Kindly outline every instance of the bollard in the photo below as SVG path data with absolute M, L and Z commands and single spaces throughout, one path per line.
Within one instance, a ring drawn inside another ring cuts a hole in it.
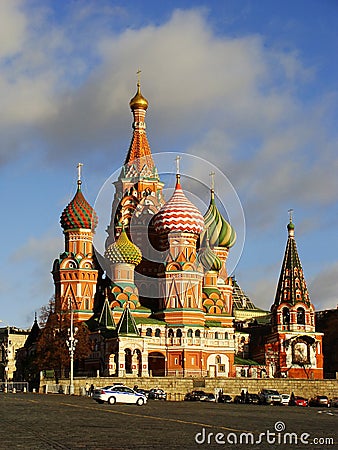
M 25 393 L 27 392 L 27 388 L 25 386 L 23 389 L 24 394 Z
M 14 395 L 16 393 L 16 389 L 17 388 L 13 387 L 12 392 Z
M 31 392 L 36 393 L 36 388 L 33 388 L 33 391 Z

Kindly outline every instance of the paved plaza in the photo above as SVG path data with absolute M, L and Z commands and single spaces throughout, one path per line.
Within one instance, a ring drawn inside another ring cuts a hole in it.
M 0 450 L 16 449 L 33 450 L 66 449 L 104 449 L 108 450 L 129 449 L 190 449 L 205 448 L 250 449 L 275 449 L 310 448 L 331 449 L 337 448 L 338 409 L 297 408 L 291 407 L 183 402 L 170 402 L 150 401 L 144 408 L 133 405 L 99 405 L 90 398 L 52 394 L 8 394 L 0 393 Z

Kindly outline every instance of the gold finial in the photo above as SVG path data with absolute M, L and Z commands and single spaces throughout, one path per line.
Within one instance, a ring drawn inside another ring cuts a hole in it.
M 210 172 L 209 174 L 211 178 L 211 183 L 210 188 L 213 193 L 214 191 L 215 183 L 214 178 L 215 176 L 215 172 Z
M 142 69 L 138 69 L 136 73 L 137 75 L 137 85 L 140 86 L 140 75 L 142 71 L 140 70 Z
M 178 154 L 176 157 L 176 174 L 179 175 L 180 173 L 180 165 L 179 165 L 181 157 Z
M 289 215 L 289 219 L 290 223 L 292 223 L 293 215 L 293 209 L 289 209 L 288 211 Z
M 77 183 L 79 187 L 82 183 L 81 178 L 81 169 L 83 165 L 82 163 L 78 163 L 77 167 L 78 171 L 78 178 Z

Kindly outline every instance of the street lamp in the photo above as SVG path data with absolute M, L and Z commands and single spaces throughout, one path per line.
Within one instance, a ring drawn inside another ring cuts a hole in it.
M 78 340 L 74 338 L 74 331 L 75 331 L 76 334 L 77 329 L 74 330 L 72 301 L 71 297 L 67 300 L 69 301 L 69 306 L 71 314 L 71 320 L 69 333 L 70 333 L 69 337 L 66 342 L 69 349 L 70 357 L 70 384 L 69 393 L 70 395 L 74 395 L 74 354 L 76 346 Z
M 4 391 L 6 394 L 8 391 L 8 374 L 9 368 L 8 363 L 9 343 L 10 327 L 7 323 L 6 325 L 7 331 L 7 340 L 5 345 L 4 341 L 2 344 L 3 352 L 4 359 L 3 357 L 4 363 L 4 380 L 5 384 Z M 0 323 L 4 323 L 1 319 L 0 322 Z

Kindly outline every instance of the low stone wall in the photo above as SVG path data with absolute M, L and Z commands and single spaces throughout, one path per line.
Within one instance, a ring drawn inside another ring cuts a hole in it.
M 186 393 L 195 389 L 213 393 L 221 389 L 225 394 L 229 394 L 233 397 L 240 394 L 242 389 L 246 389 L 251 393 L 258 393 L 261 389 L 266 388 L 276 389 L 278 392 L 299 395 L 308 398 L 318 395 L 327 395 L 329 398 L 338 397 L 338 380 L 315 380 L 293 379 L 262 379 L 240 378 L 188 378 L 166 377 L 151 377 L 147 378 L 129 377 L 119 378 L 112 377 L 108 378 L 78 378 L 74 379 L 74 391 L 75 395 L 85 395 L 84 388 L 86 384 L 92 384 L 96 387 L 101 387 L 112 384 L 120 381 L 130 387 L 134 387 L 136 384 L 140 388 L 149 389 L 158 387 L 163 389 L 168 395 L 168 400 L 177 401 L 183 400 Z M 65 387 L 64 392 L 66 392 L 69 385 L 69 380 L 60 380 L 60 385 Z M 40 391 L 44 392 L 42 385 Z

